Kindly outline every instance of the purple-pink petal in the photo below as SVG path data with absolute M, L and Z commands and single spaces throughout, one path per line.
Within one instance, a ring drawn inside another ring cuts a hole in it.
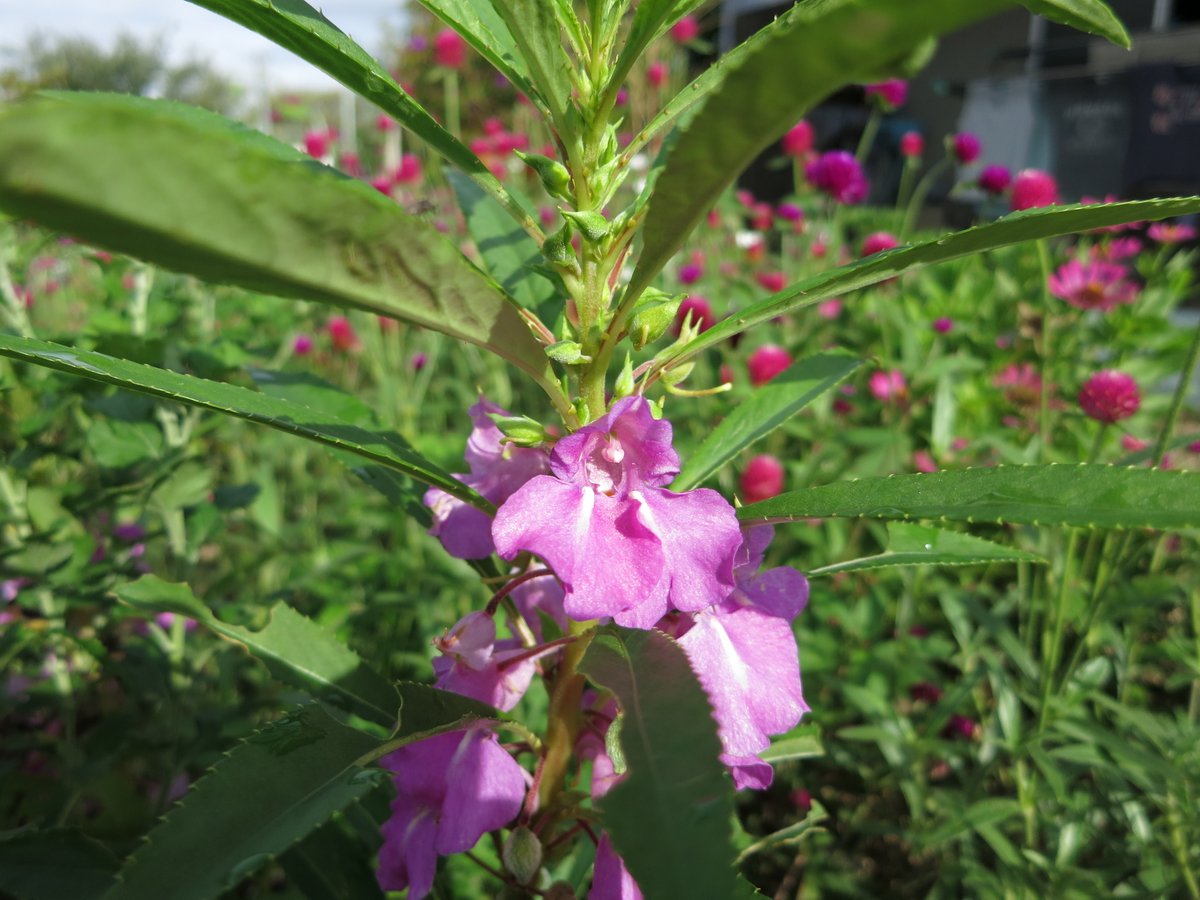
M 588 900 L 643 900 L 643 895 L 621 859 L 616 853 L 607 835 L 603 835 L 598 843 L 593 873 L 593 883 L 588 895 Z
M 450 761 L 446 774 L 448 787 L 442 811 L 435 848 L 442 855 L 469 850 L 483 834 L 506 825 L 520 813 L 527 787 L 526 772 L 499 744 L 495 736 L 484 729 L 472 729 L 465 734 Z

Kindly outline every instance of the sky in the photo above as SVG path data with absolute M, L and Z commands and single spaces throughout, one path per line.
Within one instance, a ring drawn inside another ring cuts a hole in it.
M 109 45 L 121 31 L 143 38 L 164 37 L 173 62 L 200 57 L 210 62 L 221 72 L 248 86 L 256 81 L 264 69 L 271 88 L 318 89 L 332 87 L 333 81 L 316 69 L 254 33 L 183 0 L 0 0 L 0 51 L 22 46 L 29 35 L 38 32 L 48 35 L 87 36 Z M 400 0 L 321 0 L 314 2 L 332 22 L 373 53 L 379 54 L 386 24 L 399 34 L 403 20 Z

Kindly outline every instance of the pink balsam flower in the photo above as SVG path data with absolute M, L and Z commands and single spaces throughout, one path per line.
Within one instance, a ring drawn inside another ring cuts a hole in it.
M 504 711 L 514 708 L 528 688 L 536 671 L 535 659 L 560 649 L 560 645 L 530 649 L 513 639 L 497 642 L 495 622 L 486 612 L 476 611 L 467 615 L 445 634 L 435 640 L 435 645 L 443 655 L 433 660 L 433 668 L 437 676 L 436 687 L 475 699 Z
M 470 850 L 482 835 L 508 824 L 520 812 L 527 785 L 526 773 L 487 730 L 479 727 L 434 736 L 405 746 L 382 758 L 381 764 L 392 771 L 397 793 L 391 805 L 391 816 L 381 829 L 383 838 L 376 877 L 382 889 L 392 891 L 409 890 L 408 897 L 417 900 L 428 895 L 433 885 L 438 856 Z
M 623 861 L 616 853 L 607 835 L 603 835 L 598 843 L 594 865 L 592 886 L 587 896 L 589 900 L 643 900 L 643 894 L 626 868 Z
M 679 457 L 672 447 L 671 423 L 653 418 L 648 402 L 639 395 L 619 400 L 607 414 L 558 441 L 550 457 L 550 475 L 535 475 L 500 506 L 491 531 L 498 554 L 509 560 L 525 549 L 547 561 L 564 586 L 564 609 L 570 618 L 582 621 L 611 616 L 619 625 L 649 629 L 671 609 L 697 611 L 728 595 L 733 586 L 733 559 L 741 540 L 733 508 L 715 491 L 703 489 L 678 494 L 665 489 L 679 471 Z

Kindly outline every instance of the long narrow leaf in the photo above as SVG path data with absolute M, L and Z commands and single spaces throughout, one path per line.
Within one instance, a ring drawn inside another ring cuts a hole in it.
M 474 505 L 487 509 L 488 503 L 474 491 L 418 454 L 393 435 L 374 433 L 343 420 L 333 413 L 315 410 L 280 398 L 267 397 L 247 388 L 190 376 L 55 343 L 0 334 L 0 355 L 118 386 L 126 389 L 220 412 L 264 425 L 355 454 L 374 463 L 390 467 L 424 483 L 435 486 Z
M 292 148 L 215 115 L 179 104 L 103 94 L 56 94 L 17 104 L 0 113 L 0 208 L 101 245 L 213 281 L 392 316 L 483 346 L 548 384 L 547 360 L 511 300 L 465 259 L 445 237 L 366 185 L 310 160 Z
M 1009 466 L 868 479 L 831 484 L 788 493 L 738 509 L 738 518 L 744 522 L 788 522 L 814 517 L 850 517 L 884 519 L 915 519 L 1107 528 L 1149 528 L 1168 529 L 1200 527 L 1200 473 L 1080 465 Z
M 808 573 L 810 578 L 831 575 L 836 573 L 897 566 L 924 565 L 954 566 L 1007 561 L 1046 562 L 1043 558 L 1033 553 L 991 542 L 974 536 L 914 523 L 892 522 L 888 524 L 889 544 L 885 552 L 874 556 L 850 560 L 812 570 Z
M 540 96 L 529 80 L 529 69 L 507 26 L 488 0 L 418 0 L 423 6 L 455 30 L 478 52 L 511 82 L 515 88 L 535 101 L 540 101 Z
M 1111 42 L 1127 49 L 1131 47 L 1131 39 L 1125 27 L 1107 4 L 1099 0 L 1021 0 L 1022 4 L 1032 12 L 1046 18 L 1086 32 L 1101 35 Z
M 742 310 L 736 315 L 723 320 L 687 344 L 664 366 L 669 367 L 698 352 L 779 315 L 814 305 L 825 299 L 881 282 L 906 272 L 1007 245 L 1137 221 L 1153 221 L 1200 212 L 1200 196 L 1097 205 L 1059 207 L 1016 212 L 990 223 L 882 253 L 812 276 Z
M 553 3 L 548 0 L 493 0 L 494 8 L 507 25 L 528 66 L 532 82 L 548 106 L 553 124 L 565 138 L 572 128 L 567 111 L 571 102 L 571 83 L 566 70 L 570 62 L 562 42 L 559 18 Z

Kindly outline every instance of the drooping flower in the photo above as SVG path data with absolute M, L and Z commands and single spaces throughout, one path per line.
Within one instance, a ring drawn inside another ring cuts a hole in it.
M 772 767 L 757 756 L 770 745 L 770 736 L 791 730 L 809 709 L 803 698 L 797 647 L 791 623 L 807 604 L 809 586 L 803 574 L 786 566 L 758 572 L 774 530 L 769 527 L 750 528 L 738 553 L 735 570 L 736 588 L 724 601 L 697 613 L 678 639 L 713 707 L 723 751 L 720 758 L 731 771 L 736 787 L 767 788 L 773 777 Z
M 643 894 L 626 868 L 623 861 L 616 853 L 607 835 L 602 835 L 596 850 L 592 886 L 587 896 L 589 900 L 643 900 Z
M 408 896 L 414 900 L 427 896 L 432 887 L 438 856 L 469 851 L 483 834 L 504 826 L 519 814 L 526 790 L 526 774 L 522 768 L 499 744 L 495 736 L 482 727 L 438 735 L 404 746 L 382 758 L 381 764 L 392 771 L 396 789 L 389 820 L 381 828 L 383 839 L 376 876 L 382 889 L 398 891 L 409 888 Z
M 982 144 L 978 136 L 970 132 L 959 132 L 953 136 L 951 144 L 952 154 L 961 165 L 969 165 L 978 159 L 982 150 Z
M 785 473 L 782 463 L 774 456 L 764 454 L 753 457 L 747 464 L 739 480 L 739 486 L 745 503 L 752 503 L 771 498 L 779 494 L 783 488 Z
M 1133 303 L 1139 295 L 1139 285 L 1127 280 L 1129 270 L 1124 266 L 1110 262 L 1094 261 L 1085 263 L 1078 260 L 1070 260 L 1049 276 L 1048 285 L 1050 292 L 1076 308 L 1087 310 L 1096 309 L 1106 312 L 1119 305 Z
M 751 383 L 756 387 L 765 384 L 786 370 L 793 362 L 791 354 L 785 349 L 773 344 L 766 344 L 753 351 L 747 360 L 747 366 Z
M 540 449 L 518 447 L 503 440 L 503 435 L 488 414 L 509 415 L 502 407 L 481 398 L 468 412 L 474 425 L 464 454 L 471 473 L 454 475 L 495 505 L 500 505 L 532 477 L 548 470 L 548 455 Z M 436 488 L 430 488 L 424 496 L 424 503 L 432 509 L 434 522 L 429 534 L 439 538 L 450 555 L 463 559 L 484 558 L 492 554 L 491 519 L 486 513 Z
M 434 37 L 434 53 L 438 65 L 454 69 L 459 69 L 463 67 L 466 61 L 466 42 L 454 29 L 446 28 L 439 31 Z
M 908 131 L 901 136 L 900 143 L 900 150 L 902 155 L 910 159 L 922 156 L 924 152 L 925 142 L 923 137 L 919 132 L 913 131 Z
M 1126 373 L 1115 370 L 1104 370 L 1095 374 L 1085 382 L 1078 396 L 1078 401 L 1085 414 L 1091 418 L 1104 423 L 1113 423 L 1129 417 L 1136 413 L 1140 407 L 1141 397 L 1136 381 Z
M 864 91 L 867 97 L 876 98 L 884 110 L 890 111 L 904 105 L 908 96 L 908 81 L 893 78 L 881 82 L 864 85 Z
M 814 146 L 814 132 L 810 123 L 805 120 L 801 120 L 783 136 L 781 143 L 782 150 L 786 155 L 794 157 L 802 157 L 811 152 Z
M 469 614 L 433 643 L 443 655 L 433 660 L 433 668 L 437 677 L 436 686 L 480 701 L 503 711 L 511 710 L 520 700 L 528 688 L 536 671 L 535 659 L 561 649 L 559 645 L 530 650 L 515 640 L 497 642 L 494 619 L 485 612 L 477 611 Z
M 898 239 L 890 233 L 884 231 L 880 231 L 868 235 L 863 242 L 860 255 L 864 257 L 895 248 L 900 245 Z
M 1017 174 L 1012 184 L 1010 204 L 1012 210 L 1017 211 L 1054 205 L 1059 202 L 1057 181 L 1049 173 L 1035 169 L 1026 169 Z
M 992 164 L 984 167 L 978 176 L 977 183 L 980 188 L 991 195 L 996 196 L 1003 194 L 1008 188 L 1012 182 L 1012 174 L 1006 166 Z
M 526 549 L 550 564 L 564 587 L 564 610 L 574 620 L 589 620 L 609 616 L 625 627 L 650 628 L 670 609 L 696 611 L 727 595 L 733 586 L 733 558 L 741 539 L 733 509 L 716 491 L 701 489 L 678 494 L 665 489 L 679 471 L 679 457 L 672 447 L 671 423 L 653 418 L 648 401 L 639 395 L 618 400 L 608 413 L 558 441 L 549 459 L 551 474 L 532 477 L 500 506 L 491 531 L 497 550 L 507 560 Z
M 805 176 L 811 184 L 841 203 L 854 204 L 861 202 L 866 198 L 868 191 L 868 183 L 862 168 L 853 155 L 845 151 L 831 151 L 820 156 L 810 162 L 805 168 Z

